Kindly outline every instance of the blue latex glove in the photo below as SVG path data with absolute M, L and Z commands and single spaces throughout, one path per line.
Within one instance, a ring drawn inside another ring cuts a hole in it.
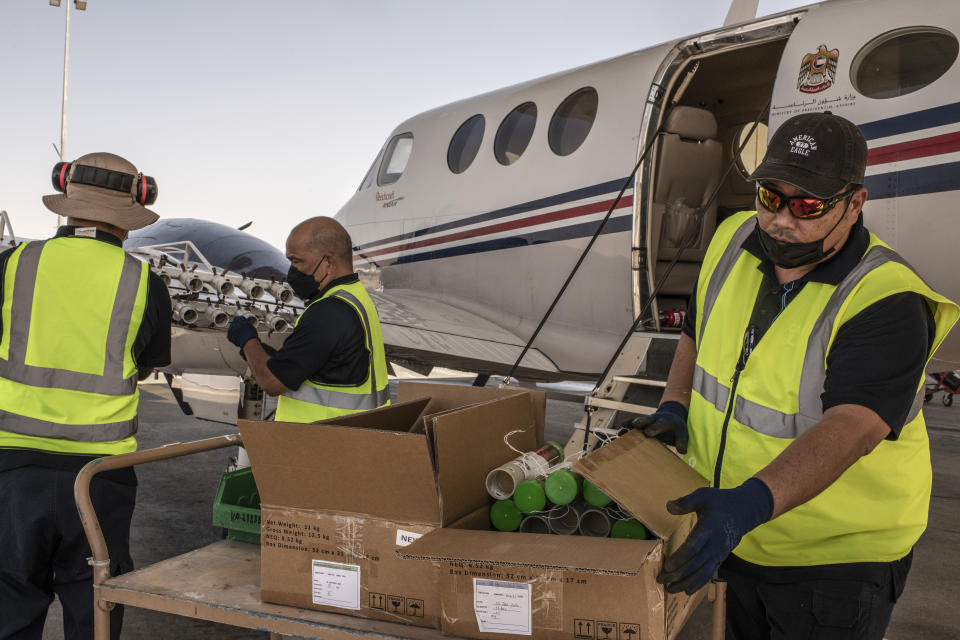
M 687 422 L 687 408 L 677 401 L 668 401 L 661 404 L 656 412 L 650 415 L 637 418 L 631 422 L 631 428 L 642 428 L 644 433 L 648 437 L 654 437 L 666 444 L 674 446 L 682 455 L 687 452 L 688 439 Z
M 258 334 L 255 328 L 245 316 L 235 316 L 228 329 L 227 336 L 229 341 L 242 349 L 249 340 L 258 338 Z
M 757 478 L 751 478 L 735 489 L 701 488 L 686 496 L 666 503 L 670 514 L 679 515 L 697 512 L 697 523 L 682 545 L 665 561 L 656 581 L 666 585 L 666 590 L 671 593 L 682 591 L 691 594 L 710 581 L 721 564 L 738 544 L 744 535 L 771 518 L 774 506 L 773 497 L 767 485 Z

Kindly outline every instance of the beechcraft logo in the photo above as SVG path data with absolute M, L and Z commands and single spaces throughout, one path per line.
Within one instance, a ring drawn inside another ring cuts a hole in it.
M 810 93 L 817 93 L 825 90 L 834 84 L 839 53 L 838 49 L 828 50 L 825 45 L 821 44 L 816 52 L 805 55 L 802 60 L 797 87 L 801 92 Z

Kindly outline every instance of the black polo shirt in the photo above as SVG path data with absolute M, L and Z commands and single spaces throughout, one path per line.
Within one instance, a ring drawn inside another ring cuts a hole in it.
M 162 367 L 171 364 L 171 335 L 172 309 L 168 290 L 162 279 L 151 270 L 148 276 L 146 305 L 143 320 L 133 345 L 134 360 L 140 370 Z M 22 449 L 0 449 L 0 472 L 29 465 L 77 471 L 95 456 L 69 455 Z M 102 473 L 97 476 L 135 485 L 136 480 L 132 468 Z M 93 238 L 83 237 L 77 241 L 100 241 L 122 248 L 122 241 L 115 236 L 98 230 Z M 4 297 L 3 289 L 7 262 L 14 249 L 10 249 L 0 254 L 0 304 Z M 77 227 L 63 226 L 58 229 L 56 238 L 73 236 Z M 70 319 L 65 315 L 64 321 Z
M 877 413 L 892 428 L 888 439 L 897 439 L 916 396 L 916 386 L 925 368 L 929 346 L 935 337 L 935 325 L 931 311 L 923 296 L 911 291 L 889 296 L 873 304 L 846 322 L 839 330 L 828 355 L 824 391 L 821 395 L 823 411 L 840 404 L 853 404 L 866 407 Z M 790 304 L 808 281 L 836 285 L 858 264 L 869 244 L 869 234 L 860 215 L 843 247 L 797 281 L 780 284 L 775 276 L 774 265 L 765 257 L 757 233 L 750 234 L 741 247 L 761 260 L 759 268 L 765 275 L 754 308 L 752 322 L 763 334 L 786 305 Z M 688 303 L 683 332 L 695 340 L 696 293 L 695 289 Z
M 333 287 L 359 282 L 358 274 L 354 273 L 333 280 L 315 296 L 301 315 L 297 324 L 278 352 L 267 361 L 268 368 L 289 390 L 297 390 L 306 379 L 318 384 L 347 385 L 355 386 L 363 383 L 368 374 L 370 355 L 366 345 L 365 332 L 359 316 L 350 304 L 333 296 L 320 300 L 323 295 Z

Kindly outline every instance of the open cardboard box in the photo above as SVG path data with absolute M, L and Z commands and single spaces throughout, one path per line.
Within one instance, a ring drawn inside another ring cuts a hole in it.
M 503 440 L 511 432 L 509 443 L 522 451 L 533 449 L 543 438 L 545 394 L 523 390 L 400 382 L 397 403 L 384 408 L 310 424 L 240 421 L 239 426 L 261 497 L 261 596 L 264 601 L 432 627 L 439 626 L 439 564 L 402 562 L 394 552 L 421 535 L 466 517 L 488 501 L 483 482 L 489 470 L 517 456 Z
M 450 529 L 435 530 L 396 553 L 403 558 L 441 562 L 441 629 L 448 634 L 483 639 L 527 635 L 539 640 L 668 640 L 675 637 L 704 595 L 704 589 L 691 596 L 667 593 L 655 580 L 665 556 L 683 542 L 695 522 L 694 515 L 674 516 L 666 512 L 665 503 L 705 485 L 705 481 L 663 445 L 634 431 L 578 461 L 574 467 L 655 533 L 659 539 L 633 540 Z

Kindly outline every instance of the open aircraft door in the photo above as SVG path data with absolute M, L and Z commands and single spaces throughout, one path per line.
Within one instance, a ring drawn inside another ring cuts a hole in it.
M 956 62 L 960 17 L 955 0 L 930 1 L 884 5 L 884 12 L 872 11 L 869 2 L 828 3 L 811 9 L 792 34 L 783 53 L 770 114 L 771 131 L 792 115 L 829 110 L 856 123 L 867 138 L 869 152 L 865 183 L 869 196 L 863 212 L 866 226 L 903 255 L 933 288 L 957 300 L 958 288 L 955 270 L 944 269 L 945 257 L 956 254 L 955 198 L 960 182 L 960 67 Z M 956 338 L 937 354 L 955 363 L 960 360 Z
M 653 79 L 644 113 L 640 152 L 651 145 L 638 171 L 634 214 L 632 267 L 633 271 L 634 314 L 640 313 L 648 302 L 645 325 L 659 330 L 667 326 L 675 328 L 681 315 L 668 312 L 683 309 L 696 281 L 702 259 L 717 224 L 725 215 L 753 207 L 753 188 L 745 179 L 749 172 L 736 153 L 745 133 L 757 126 L 761 138 L 781 56 L 795 25 L 802 24 L 806 11 L 799 10 L 736 26 L 726 27 L 679 42 L 666 56 Z

